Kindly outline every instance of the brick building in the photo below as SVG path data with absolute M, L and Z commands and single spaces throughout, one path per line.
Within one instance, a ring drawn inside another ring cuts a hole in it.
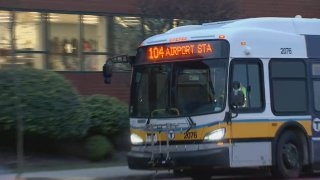
M 117 54 L 134 54 L 136 48 L 143 39 L 149 36 L 160 33 L 172 27 L 172 26 L 161 29 L 149 27 L 145 24 L 141 24 L 147 20 L 155 25 L 161 25 L 163 17 L 143 13 L 140 5 L 143 0 L 39 0 L 0 0 L 0 67 L 10 60 L 11 44 L 14 42 L 14 53 L 18 62 L 24 64 L 37 68 L 54 70 L 62 74 L 76 86 L 81 94 L 87 95 L 92 94 L 106 94 L 118 97 L 120 100 L 128 101 L 129 97 L 130 79 L 130 72 L 126 71 L 120 71 L 114 74 L 113 83 L 110 85 L 105 85 L 102 78 L 101 69 L 102 65 L 108 57 Z M 320 18 L 320 1 L 316 0 L 306 0 L 302 1 L 296 0 L 229 0 L 234 2 L 237 12 L 236 18 L 261 17 L 270 16 L 277 17 L 293 17 L 300 14 L 303 17 Z M 196 23 L 195 19 L 179 21 L 179 25 Z M 12 39 L 10 28 L 14 28 L 15 38 L 13 42 Z

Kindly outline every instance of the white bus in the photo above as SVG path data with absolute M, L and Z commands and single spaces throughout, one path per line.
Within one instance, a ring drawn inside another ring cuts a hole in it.
M 184 26 L 175 28 L 164 33 L 146 39 L 138 49 L 135 57 L 124 56 L 110 59 L 104 67 L 105 82 L 109 82 L 111 75 L 111 63 L 130 62 L 132 67 L 131 97 L 129 111 L 132 148 L 127 156 L 129 167 L 133 169 L 172 169 L 176 172 L 200 172 L 197 177 L 209 177 L 210 169 L 225 168 L 269 167 L 276 176 L 285 178 L 298 177 L 303 170 L 320 170 L 320 20 L 303 18 L 252 18 L 237 20 Z

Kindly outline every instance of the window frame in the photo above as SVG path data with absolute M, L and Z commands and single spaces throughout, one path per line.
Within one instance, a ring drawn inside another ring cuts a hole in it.
M 266 105 L 265 101 L 264 76 L 264 70 L 262 60 L 258 58 L 235 58 L 231 60 L 229 74 L 229 81 L 228 85 L 229 87 L 228 91 L 229 95 L 228 101 L 229 107 L 231 110 L 235 110 L 235 109 L 231 104 L 231 100 L 230 96 L 232 92 L 232 86 L 234 70 L 234 65 L 237 64 L 246 64 L 244 65 L 253 64 L 257 64 L 259 68 L 259 75 L 260 75 L 259 79 L 260 85 L 261 107 L 257 108 L 238 108 L 238 113 L 254 113 L 263 112 L 265 109 Z M 247 77 L 248 79 L 248 75 L 247 73 Z
M 309 113 L 309 108 L 310 110 L 308 103 L 309 105 L 309 92 L 308 83 L 309 85 L 308 79 L 308 75 L 307 64 L 303 58 L 271 58 L 269 62 L 269 68 L 268 66 L 269 74 L 270 94 L 270 101 L 272 113 L 277 116 L 297 115 L 308 115 Z M 289 111 L 278 112 L 275 108 L 274 98 L 273 83 L 273 79 L 290 81 L 295 80 L 304 80 L 305 84 L 306 101 L 305 108 L 306 106 L 306 110 L 304 111 L 295 112 Z M 288 62 L 286 63 L 293 62 L 302 62 L 304 65 L 305 76 L 303 77 L 272 77 L 272 63 L 274 63 L 275 62 Z
M 311 98 L 312 97 L 311 101 L 312 101 L 311 107 L 313 111 L 313 112 L 318 113 L 320 113 L 320 109 L 317 109 L 316 106 L 314 86 L 314 84 L 316 81 L 320 82 L 320 75 L 314 75 L 313 72 L 313 65 L 315 64 L 319 64 L 320 66 L 320 59 L 314 59 L 314 60 L 312 59 L 310 63 L 310 67 L 309 65 L 310 71 L 310 93 L 312 94 Z
M 313 111 L 319 113 L 320 113 L 320 108 L 319 106 L 319 110 L 316 105 L 316 101 L 315 96 L 316 98 L 315 93 L 315 89 L 313 88 L 315 88 L 314 84 L 316 83 L 314 82 L 320 82 L 320 78 L 312 78 L 312 82 L 311 85 L 312 83 L 311 87 L 312 85 L 313 100 L 313 105 L 312 103 Z

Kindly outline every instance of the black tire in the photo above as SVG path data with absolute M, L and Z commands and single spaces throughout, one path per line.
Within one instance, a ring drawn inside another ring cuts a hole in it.
M 299 177 L 300 174 L 302 169 L 303 163 L 303 145 L 297 134 L 292 131 L 285 131 L 280 137 L 277 144 L 275 155 L 275 160 L 276 164 L 273 168 L 273 175 L 280 178 L 295 178 Z
M 211 175 L 205 174 L 197 174 L 199 175 L 194 175 L 190 176 L 192 177 L 192 180 L 210 180 L 211 179 Z
M 206 170 L 200 169 L 194 169 L 190 171 L 190 176 L 191 176 L 193 180 L 210 180 L 212 175 L 210 171 L 211 170 L 204 169 Z
M 174 176 L 177 177 L 183 177 L 187 176 L 185 170 L 181 169 L 174 169 L 173 172 Z

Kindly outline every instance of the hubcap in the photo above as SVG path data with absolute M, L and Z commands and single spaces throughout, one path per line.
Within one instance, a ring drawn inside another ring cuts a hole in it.
M 299 167 L 299 155 L 297 147 L 293 144 L 289 143 L 287 144 L 285 144 L 282 149 L 282 158 L 285 166 L 289 169 L 291 169 Z

